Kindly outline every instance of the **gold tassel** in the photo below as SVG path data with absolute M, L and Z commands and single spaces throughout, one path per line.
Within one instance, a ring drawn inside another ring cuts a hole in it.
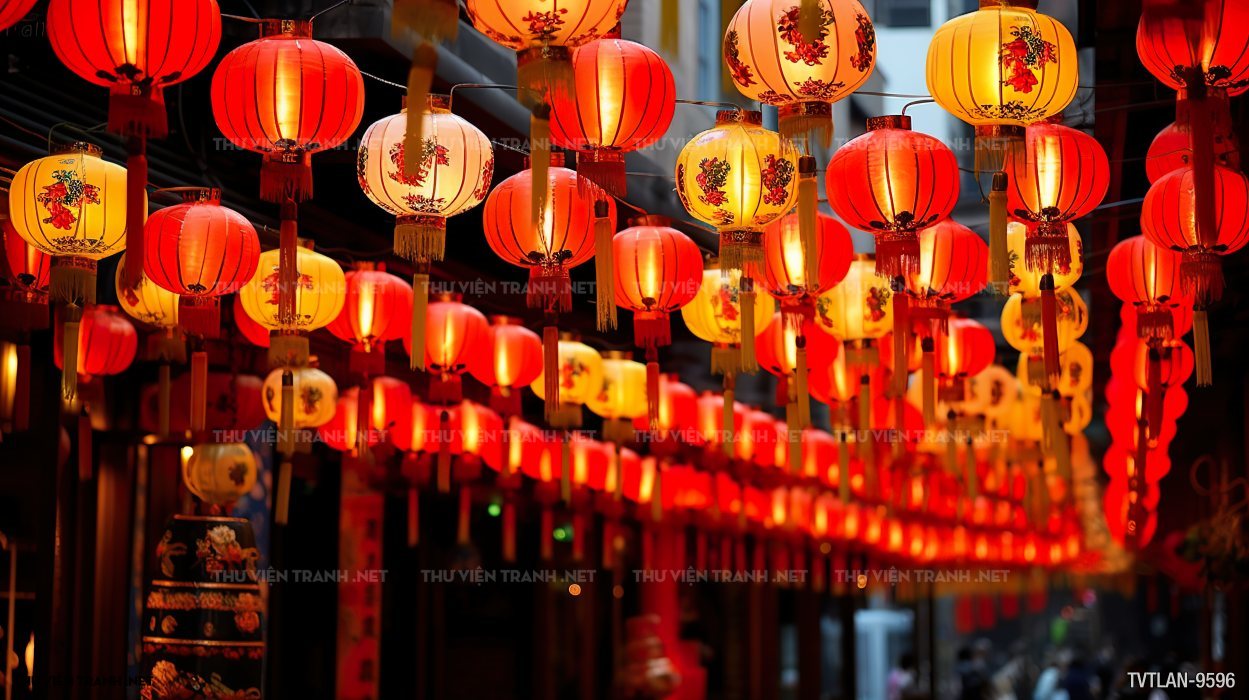
M 194 434 L 206 430 L 208 362 L 207 352 L 200 350 L 191 354 L 190 429 Z
M 425 370 L 426 331 L 427 325 L 429 274 L 422 272 L 416 272 L 413 278 L 413 297 L 410 332 L 411 347 L 410 358 L 410 369 L 415 370 Z
M 892 375 L 894 396 L 902 396 L 906 393 L 908 371 L 909 329 L 909 298 L 906 294 L 904 284 L 898 279 L 894 279 L 892 296 L 893 318 L 893 330 L 892 334 L 893 348 L 893 368 Z
M 158 393 L 159 415 L 158 434 L 163 437 L 168 436 L 170 432 L 171 377 L 171 369 L 168 362 L 162 362 L 159 368 L 159 386 Z
M 991 192 L 988 196 L 989 202 L 990 274 L 989 283 L 994 293 L 1003 296 L 1009 294 L 1009 277 L 1010 273 L 1009 250 L 1007 239 L 1007 197 L 1008 175 L 1000 171 L 993 175 Z
M 838 449 L 838 492 L 840 501 L 844 504 L 848 504 L 851 498 L 850 483 L 850 469 L 849 446 L 848 434 L 844 431 L 839 434 Z
M 559 383 L 558 328 L 553 325 L 546 325 L 543 330 L 544 390 L 544 413 L 545 419 L 549 424 L 558 412 L 559 406 Z
M 71 303 L 65 310 L 65 318 L 74 320 L 66 320 L 63 325 L 62 344 L 62 396 L 65 402 L 73 402 L 77 396 L 78 356 L 79 332 L 80 326 L 79 322 L 80 314 L 78 307 Z
M 755 326 L 755 314 L 756 294 L 753 290 L 753 282 L 750 278 L 742 277 L 742 289 L 739 295 L 739 300 L 741 315 L 741 365 L 740 370 L 745 373 L 754 374 L 758 369 L 758 362 L 756 357 L 755 348 L 756 331 Z
M 1196 365 L 1196 386 L 1201 387 L 1207 387 L 1212 385 L 1212 359 L 1209 332 L 1209 324 L 1206 308 L 1194 309 L 1193 318 L 1193 336 Z
M 816 168 L 816 159 L 812 156 L 803 156 L 799 158 L 798 207 L 800 242 L 803 254 L 805 282 L 809 290 L 818 287 L 820 253 L 818 245 L 817 210 L 818 206 Z
M 531 220 L 534 230 L 539 231 L 543 230 L 549 195 L 549 170 L 551 163 L 550 142 L 550 106 L 544 102 L 535 106 L 531 114 L 530 149 L 531 189 Z
M 423 151 L 425 121 L 424 116 L 427 109 L 427 101 L 437 64 L 438 56 L 436 47 L 428 42 L 422 42 L 416 46 L 407 84 L 407 117 L 403 145 L 404 151 L 403 174 L 409 178 L 417 176 L 421 161 L 420 155 Z
M 278 470 L 278 484 L 274 518 L 277 525 L 286 525 L 289 521 L 289 506 L 292 472 L 293 466 L 288 458 L 284 458 L 280 462 Z
M 808 384 L 807 354 L 805 348 L 805 338 L 799 338 L 799 343 L 796 349 L 795 371 L 793 379 L 793 401 L 797 404 L 798 412 L 799 428 L 805 428 L 810 425 L 810 404 Z
M 925 425 L 930 426 L 934 424 L 936 419 L 936 388 L 934 344 L 932 338 L 922 338 L 922 374 L 921 381 L 923 418 Z
M 735 378 L 731 375 L 726 374 L 724 378 L 724 387 L 722 395 L 722 432 L 721 436 L 722 444 L 722 449 L 725 455 L 730 458 L 734 457 L 735 434 L 735 414 L 734 410 L 735 396 Z
M 571 503 L 572 497 L 572 472 L 571 447 L 569 435 L 566 431 L 561 438 L 561 476 L 560 485 L 561 499 L 566 503 Z
M 597 328 L 600 332 L 617 328 L 617 308 L 614 291 L 614 234 L 615 222 L 609 218 L 609 206 L 606 200 L 595 201 L 595 260 L 597 316 Z

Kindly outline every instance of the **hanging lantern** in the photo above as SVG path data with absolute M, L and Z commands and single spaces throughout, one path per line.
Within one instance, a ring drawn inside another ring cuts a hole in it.
M 13 26 L 23 18 L 33 7 L 38 0 L 6 0 L 0 4 L 0 30 L 6 30 Z M 27 675 L 33 675 L 29 670 Z
M 557 389 L 557 405 L 548 415 L 548 422 L 554 427 L 564 431 L 564 437 L 561 443 L 561 459 L 562 465 L 561 494 L 566 503 L 571 497 L 571 481 L 569 439 L 569 430 L 581 426 L 581 406 L 595 396 L 602 386 L 603 378 L 603 368 L 602 359 L 598 352 L 568 334 L 558 340 L 558 356 L 553 378 L 547 376 L 548 367 L 530 386 L 540 399 L 546 400 L 552 385 Z
M 1027 225 L 1018 221 L 1010 221 L 1007 227 L 1007 242 L 1010 260 L 1009 265 L 1008 288 L 1010 293 L 1019 294 L 1028 299 L 1039 299 L 1042 293 L 1042 279 L 1047 273 L 1032 269 L 1023 264 L 1027 238 Z M 1082 276 L 1084 268 L 1082 239 L 1074 225 L 1069 223 L 1066 227 L 1066 235 L 1070 250 L 1071 264 L 1065 271 L 1057 270 L 1052 273 L 1053 289 L 1059 291 L 1072 287 Z
M 59 370 L 64 368 L 63 360 L 73 359 L 76 364 L 78 375 L 85 381 L 89 381 L 94 377 L 116 375 L 127 369 L 134 360 L 137 348 L 137 334 L 132 323 L 119 313 L 118 307 L 104 305 L 92 305 L 84 308 L 76 338 L 77 346 L 73 351 L 63 348 L 65 335 L 58 326 L 54 337 L 55 353 L 54 360 Z
M 404 141 L 409 113 L 407 108 L 374 123 L 366 130 L 358 151 L 357 174 L 360 187 L 372 202 L 397 218 L 394 234 L 394 250 L 402 258 L 426 263 L 443 259 L 447 219 L 475 207 L 484 200 L 489 190 L 494 170 L 494 156 L 492 144 L 479 129 L 463 118 L 451 113 L 449 97 L 442 95 L 430 95 L 422 117 L 420 149 L 411 165 L 407 163 Z
M 953 18 L 934 32 L 927 54 L 927 86 L 935 101 L 944 109 L 975 128 L 975 171 L 978 179 L 983 172 L 993 172 L 991 192 L 988 196 L 990 211 L 991 284 L 1000 293 L 1005 291 L 1007 274 L 1006 223 L 1007 192 L 1011 178 L 1003 166 L 1008 157 L 1019 152 L 1024 144 L 1024 128 L 1061 114 L 1075 96 L 1079 81 L 1078 58 L 1075 43 L 1066 28 L 1053 18 L 1036 12 L 1036 0 L 985 0 L 976 11 Z
M 763 237 L 765 291 L 780 303 L 782 311 L 785 315 L 812 318 L 816 298 L 843 282 L 854 256 L 852 239 L 847 229 L 833 217 L 818 213 L 813 249 L 808 260 L 808 247 L 802 239 L 799 213 L 791 213 L 768 226 Z M 813 269 L 816 273 L 815 277 L 809 279 L 807 275 Z
M 53 257 L 49 282 L 50 295 L 54 300 L 67 304 L 63 315 L 64 333 L 76 334 L 82 306 L 95 303 L 97 261 L 124 249 L 126 228 L 124 188 L 126 169 L 101 159 L 99 147 L 78 142 L 56 154 L 27 163 L 14 175 L 10 187 L 9 220 L 15 230 L 27 244 Z M 61 363 L 71 368 L 62 374 L 62 395 L 68 400 L 74 397 L 76 390 L 75 362 L 63 357 Z M 69 343 L 64 347 L 71 349 L 77 344 Z
M 471 354 L 468 363 L 469 372 L 480 382 L 491 388 L 491 407 L 504 416 L 515 416 L 521 414 L 520 391 L 542 373 L 542 341 L 537 334 L 520 324 L 519 319 L 507 316 L 493 316 L 481 352 Z
M 261 198 L 270 202 L 303 201 L 312 197 L 311 154 L 339 146 L 355 131 L 363 112 L 364 90 L 362 74 L 351 59 L 336 47 L 313 39 L 311 22 L 304 20 L 265 20 L 260 23 L 260 38 L 234 49 L 221 60 L 212 78 L 212 113 L 224 136 L 238 147 L 263 154 L 260 189 Z
M 702 255 L 697 245 L 686 235 L 668 226 L 669 220 L 658 216 L 645 216 L 634 221 L 633 226 L 616 234 L 613 239 L 613 255 L 615 267 L 615 297 L 619 305 L 634 312 L 634 343 L 646 351 L 648 414 L 652 422 L 657 421 L 659 371 L 657 349 L 671 344 L 670 314 L 691 302 L 699 290 L 703 270 Z
M 603 380 L 602 387 L 585 403 L 590 410 L 604 419 L 603 432 L 604 438 L 616 444 L 622 444 L 633 440 L 633 421 L 648 412 L 647 387 L 647 373 L 646 366 L 630 359 L 627 353 L 616 351 L 604 352 L 602 362 Z
M 996 354 L 995 340 L 991 331 L 975 320 L 964 318 L 951 318 L 948 323 L 948 331 L 938 339 L 940 348 L 936 353 L 935 369 L 940 386 L 940 399 L 949 402 L 962 402 L 968 399 L 966 380 L 980 373 L 992 365 Z
M 210 372 L 207 378 L 206 423 L 215 430 L 252 430 L 266 420 L 262 377 L 228 371 Z M 171 382 L 168 405 L 187 407 L 188 410 L 170 410 L 168 427 L 162 426 L 160 386 L 143 386 L 140 398 L 139 429 L 150 433 L 185 434 L 190 428 L 190 410 L 192 385 L 190 372 L 179 376 Z
M 124 262 L 127 254 L 123 253 L 115 274 L 115 287 L 119 305 L 126 314 L 139 321 L 172 334 L 179 324 L 179 299 L 178 295 L 154 284 L 145 276 L 141 276 L 137 284 L 128 288 L 124 281 Z
M 326 424 L 335 414 L 339 393 L 336 383 L 330 376 L 318 368 L 305 366 L 292 368 L 293 402 L 293 429 L 315 428 Z M 280 422 L 282 414 L 283 369 L 275 369 L 265 378 L 262 389 L 262 400 L 265 413 L 271 421 Z
M 1180 284 L 1182 257 L 1178 252 L 1156 246 L 1142 236 L 1133 236 L 1120 241 L 1110 252 L 1106 267 L 1107 280 L 1112 293 L 1125 303 L 1137 307 L 1136 322 L 1137 336 L 1142 339 L 1169 340 L 1175 337 L 1172 312 L 1168 307 L 1187 304 Z
M 1094 137 L 1054 122 L 1028 127 L 1023 148 L 1008 157 L 1004 169 L 1011 178 L 1006 200 L 1011 215 L 1027 222 L 1029 227 L 1025 256 L 1026 266 L 1044 273 L 1066 272 L 1071 264 L 1066 223 L 1090 213 L 1102 202 L 1109 185 L 1109 166 L 1104 150 Z
M 13 227 L 7 216 L 6 210 L 0 233 L 3 239 L 4 254 L 2 276 L 9 286 L 24 294 L 42 296 L 46 306 L 46 291 L 50 282 L 51 256 L 43 250 L 27 243 Z
M 249 493 L 256 482 L 258 474 L 258 466 L 255 454 L 248 445 L 241 443 L 204 443 L 193 446 L 189 458 L 183 460 L 183 482 L 191 493 L 207 504 L 227 508 L 236 500 Z
M 295 291 L 293 326 L 288 328 L 279 320 L 279 248 L 259 254 L 255 275 L 238 291 L 246 315 L 270 331 L 287 331 L 308 332 L 327 326 L 337 317 L 345 302 L 346 280 L 344 272 L 336 261 L 307 247 L 299 246 L 296 250 L 297 285 Z
M 1192 167 L 1193 163 L 1192 137 L 1191 126 L 1185 121 L 1177 120 L 1158 133 L 1150 144 L 1145 163 L 1147 177 L 1151 184 L 1174 170 Z M 1218 119 L 1214 126 L 1214 159 L 1217 166 L 1239 170 L 1240 158 L 1238 144 L 1229 112 L 1222 111 L 1216 116 L 1225 118 Z
M 404 382 L 390 377 L 380 376 L 370 379 L 367 392 L 362 392 L 359 387 L 350 387 L 338 396 L 332 418 L 318 427 L 319 438 L 333 449 L 359 456 L 367 449 L 388 442 L 402 451 L 409 446 L 412 404 L 411 392 Z M 361 393 L 368 393 L 368 404 L 361 406 Z
M 54 52 L 67 68 L 90 83 L 110 88 L 108 129 L 129 138 L 127 167 L 128 183 L 125 214 L 127 247 L 134 251 L 123 278 L 127 286 L 138 283 L 147 255 L 143 238 L 147 207 L 146 187 L 148 176 L 145 140 L 149 137 L 164 138 L 168 130 L 163 90 L 197 75 L 215 56 L 221 37 L 221 16 L 216 0 L 104 0 L 56 0 L 48 4 L 47 33 Z
M 552 96 L 551 137 L 555 145 L 577 151 L 577 172 L 615 197 L 626 194 L 625 154 L 645 148 L 655 143 L 666 133 L 674 114 L 676 93 L 673 75 L 666 62 L 647 46 L 621 39 L 617 35 L 593 41 L 576 49 L 572 55 L 574 91 L 567 93 L 558 92 Z
M 429 390 L 429 398 L 431 402 L 442 405 L 459 402 L 461 398 L 461 377 L 473 363 L 475 357 L 484 354 L 489 331 L 486 318 L 480 311 L 462 302 L 458 295 L 444 294 L 429 305 L 424 347 L 426 371 L 432 374 Z M 405 342 L 405 349 L 410 353 L 423 351 Z
M 809 392 L 807 386 L 809 367 L 815 367 L 825 371 L 840 351 L 840 342 L 820 329 L 811 321 L 805 321 L 800 324 L 786 324 L 778 313 L 757 338 L 760 366 L 781 380 L 777 388 L 777 403 L 786 407 L 786 421 L 790 435 L 791 450 L 797 449 L 802 429 L 810 426 Z M 801 460 L 791 452 L 791 466 L 799 464 Z
M 1043 360 L 1044 353 L 1052 346 L 1045 341 L 1039 300 L 1029 299 L 1017 294 L 1011 296 L 1003 307 L 1001 318 L 1002 335 L 1008 344 L 1032 359 L 1030 381 L 1039 386 L 1050 386 L 1051 378 L 1057 380 L 1061 367 L 1052 375 L 1047 372 Z M 1078 293 L 1070 289 L 1059 291 L 1055 296 L 1055 327 L 1053 348 L 1061 356 L 1086 330 L 1089 322 L 1087 307 Z
M 891 291 L 887 281 L 875 275 L 875 262 L 871 255 L 860 254 L 854 256 L 843 279 L 820 296 L 815 303 L 815 321 L 819 327 L 841 341 L 847 352 L 847 360 L 854 366 L 867 368 L 875 365 L 879 356 L 875 343 L 892 329 Z
M 918 231 L 947 217 L 958 199 L 959 179 L 957 163 L 952 151 L 934 137 L 911 131 L 909 118 L 905 116 L 888 116 L 868 119 L 868 131 L 840 147 L 829 162 L 826 177 L 829 202 L 835 212 L 851 226 L 870 232 L 876 237 L 876 270 L 878 275 L 893 277 L 910 274 L 917 268 L 919 259 Z
M 398 312 L 405 304 L 407 283 L 372 263 L 356 263 L 354 269 L 345 273 L 345 296 L 343 306 L 337 317 L 325 327 L 336 337 L 352 344 L 354 349 L 363 353 L 369 353 L 386 340 L 404 334 L 396 332 L 396 327 L 404 325 Z
M 1241 49 L 1249 38 L 1249 8 L 1233 0 L 1212 0 L 1194 8 L 1176 9 L 1160 7 L 1156 10 L 1143 13 L 1137 30 L 1136 45 L 1141 62 L 1157 79 L 1172 89 L 1181 90 L 1191 86 L 1189 71 L 1197 70 L 1204 85 L 1215 90 L 1224 90 L 1232 97 L 1249 90 L 1249 56 Z
M 186 190 L 181 204 L 158 210 L 149 217 L 144 235 L 145 257 L 144 273 L 152 283 L 181 297 L 180 325 L 186 332 L 214 338 L 219 330 L 219 296 L 235 292 L 254 277 L 260 252 L 259 242 L 255 229 L 246 218 L 221 204 L 220 190 L 207 188 Z
M 830 146 L 833 132 L 832 104 L 845 98 L 865 83 L 871 75 L 876 57 L 876 33 L 866 10 L 857 0 L 803 0 L 800 4 L 789 0 L 747 0 L 727 24 L 723 47 L 724 58 L 734 85 L 746 98 L 778 107 L 780 133 L 790 138 L 806 135 L 816 137 L 825 149 Z M 801 139 L 807 153 L 813 152 L 808 139 Z M 804 16 L 811 16 L 814 21 L 804 20 Z

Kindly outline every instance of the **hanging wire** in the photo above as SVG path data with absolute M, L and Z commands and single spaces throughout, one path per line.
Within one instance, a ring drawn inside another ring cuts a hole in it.
M 241 0 L 248 10 L 252 14 L 255 19 L 260 19 L 260 16 L 253 4 L 248 0 Z
M 322 15 L 337 9 L 345 5 L 350 5 L 354 4 L 354 0 L 340 0 L 326 8 L 314 13 L 306 19 L 310 24 Z
M 107 122 L 100 123 L 92 127 L 82 127 L 70 122 L 59 122 L 50 127 L 47 134 L 47 150 L 51 153 L 53 146 L 53 136 L 58 129 L 65 129 L 77 132 L 85 136 L 93 137 L 106 128 Z
M 259 16 L 253 17 L 246 17 L 246 16 L 223 13 L 220 16 L 225 19 L 253 24 L 260 24 L 264 22 Z
M 722 101 L 696 100 L 690 99 L 676 99 L 674 103 L 681 104 L 699 106 L 731 109 L 739 112 L 746 111 L 740 104 Z
M 924 98 L 911 101 L 903 105 L 900 114 L 904 117 L 908 108 L 915 105 L 936 103 L 935 99 L 929 98 Z
M 363 71 L 359 71 L 363 76 L 385 85 L 403 90 L 406 94 L 407 90 L 407 85 L 402 84 L 385 79 Z

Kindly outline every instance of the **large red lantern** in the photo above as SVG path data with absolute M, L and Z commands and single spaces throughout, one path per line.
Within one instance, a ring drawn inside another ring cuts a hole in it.
M 353 61 L 337 47 L 312 39 L 312 22 L 304 20 L 266 20 L 261 23 L 261 38 L 236 48 L 221 60 L 212 79 L 212 101 L 214 117 L 224 136 L 238 147 L 263 154 L 260 194 L 267 202 L 302 201 L 312 197 L 311 154 L 338 146 L 354 132 L 363 114 L 364 90 L 362 75 Z
M 781 304 L 782 310 L 810 317 L 814 310 L 815 298 L 834 287 L 845 278 L 854 255 L 853 241 L 848 230 L 832 216 L 817 213 L 814 251 L 807 251 L 801 236 L 801 214 L 794 212 L 776 221 L 765 229 L 763 241 L 765 290 Z M 816 273 L 815 278 L 807 278 L 813 268 Z M 808 261 L 809 254 L 814 260 Z
M 48 38 L 59 59 L 72 71 L 89 82 L 110 88 L 108 130 L 128 137 L 127 186 L 127 246 L 132 252 L 123 276 L 128 287 L 139 283 L 145 256 L 143 238 L 147 210 L 146 191 L 147 178 L 146 137 L 164 137 L 168 131 L 163 89 L 193 77 L 214 58 L 221 36 L 221 16 L 216 0 L 55 0 L 48 5 Z
M 92 377 L 114 375 L 126 370 L 135 358 L 138 338 L 133 324 L 114 306 L 100 305 L 91 305 L 84 308 L 78 330 L 77 347 L 72 352 L 66 347 L 63 352 L 61 326 L 57 324 L 54 336 L 55 362 L 58 368 L 64 368 L 62 358 L 76 362 L 78 376 L 88 382 Z
M 1193 155 L 1191 126 L 1187 122 L 1177 120 L 1158 133 L 1151 143 L 1146 156 L 1145 167 L 1148 180 L 1152 183 L 1172 171 L 1193 166 Z M 1233 125 L 1230 119 L 1230 113 L 1225 113 L 1226 118 L 1215 123 L 1213 131 L 1215 164 L 1235 170 L 1239 169 L 1240 159 L 1238 145 Z
M 1124 302 L 1137 307 L 1137 336 L 1142 339 L 1164 341 L 1174 337 L 1173 313 L 1169 307 L 1180 305 L 1185 301 L 1180 282 L 1181 255 L 1177 252 L 1156 246 L 1141 236 L 1133 236 L 1119 242 L 1110 252 L 1106 268 L 1107 279 L 1111 291 Z
M 673 75 L 665 61 L 648 47 L 614 36 L 585 44 L 573 51 L 574 92 L 556 93 L 552 100 L 551 138 L 556 145 L 577 151 L 577 172 L 613 195 L 620 196 L 626 192 L 625 154 L 652 145 L 666 132 L 673 118 L 676 96 Z
M 481 351 L 470 355 L 467 369 L 477 380 L 491 388 L 491 406 L 504 416 L 518 415 L 520 411 L 520 390 L 535 380 L 542 372 L 542 346 L 540 336 L 522 325 L 517 319 L 506 316 L 494 316 L 488 330 Z
M 410 302 L 410 287 L 401 279 L 370 263 L 357 263 L 355 269 L 345 273 L 346 291 L 344 304 L 338 315 L 326 328 L 338 338 L 351 343 L 362 352 L 367 353 L 386 340 L 404 336 L 406 316 L 402 312 Z
M 975 320 L 964 318 L 953 318 L 948 321 L 948 330 L 937 339 L 939 347 L 936 353 L 935 371 L 941 383 L 941 399 L 948 402 L 960 402 L 966 399 L 966 379 L 980 373 L 993 363 L 996 353 L 996 343 L 991 331 Z
M 1109 166 L 1104 150 L 1094 137 L 1077 130 L 1054 122 L 1027 126 L 1023 148 L 1010 152 L 1003 169 L 1008 175 L 1007 205 L 1011 215 L 1029 223 L 1025 251 L 1025 262 L 1029 269 L 1050 273 L 1067 271 L 1071 264 L 1067 223 L 1090 212 L 1101 203 L 1109 185 Z
M 475 355 L 483 353 L 488 335 L 488 326 L 485 316 L 478 310 L 461 302 L 457 295 L 445 294 L 429 304 L 424 348 L 413 348 L 405 335 L 405 349 L 409 352 L 425 352 L 425 369 L 434 375 L 430 382 L 429 395 L 431 402 L 441 404 L 458 402 L 461 398 L 460 376 L 466 372 Z
M 1230 96 L 1249 91 L 1249 54 L 1242 49 L 1249 40 L 1249 6 L 1235 0 L 1208 0 L 1193 7 L 1182 7 L 1158 3 L 1156 9 L 1147 7 L 1138 26 L 1136 40 L 1137 50 L 1142 63 L 1157 79 L 1172 89 L 1179 90 L 1190 87 L 1195 79 L 1213 90 L 1225 90 Z
M 4 30 L 14 25 L 24 17 L 33 7 L 38 0 L 6 0 L 0 3 L 0 30 Z
M 868 132 L 839 147 L 829 163 L 826 175 L 827 194 L 833 210 L 851 226 L 870 232 L 876 237 L 877 274 L 889 277 L 909 274 L 919 265 L 918 231 L 948 217 L 958 199 L 959 189 L 958 165 L 953 152 L 937 139 L 911 130 L 909 117 L 903 116 L 886 116 L 868 119 Z

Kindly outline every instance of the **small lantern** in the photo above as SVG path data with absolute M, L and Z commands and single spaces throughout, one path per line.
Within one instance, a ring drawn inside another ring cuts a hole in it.
M 502 315 L 492 317 L 482 351 L 471 355 L 468 364 L 469 372 L 480 382 L 491 388 L 491 406 L 503 416 L 515 416 L 520 414 L 520 392 L 542 373 L 542 340 L 536 333 L 521 325 L 518 319 Z

